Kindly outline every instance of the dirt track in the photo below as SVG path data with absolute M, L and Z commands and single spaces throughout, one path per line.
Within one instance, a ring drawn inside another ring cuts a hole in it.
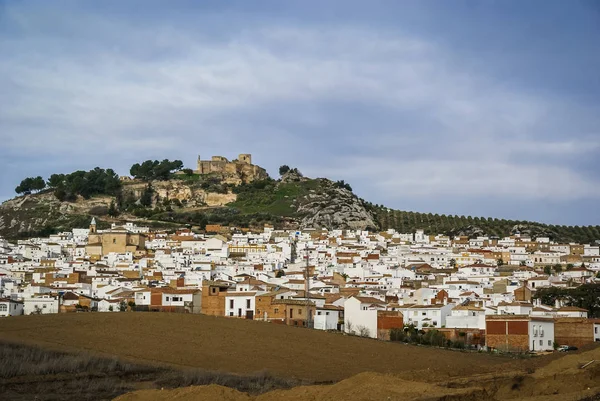
M 139 361 L 163 363 L 200 368 L 208 370 L 245 374 L 266 371 L 278 376 L 299 378 L 319 382 L 338 381 L 365 371 L 381 373 L 401 373 L 403 378 L 422 380 L 442 379 L 504 370 L 506 364 L 514 364 L 513 360 L 494 356 L 398 344 L 260 322 L 195 315 L 155 313 L 81 313 L 8 318 L 0 320 L 0 339 L 43 345 L 62 350 L 87 350 Z

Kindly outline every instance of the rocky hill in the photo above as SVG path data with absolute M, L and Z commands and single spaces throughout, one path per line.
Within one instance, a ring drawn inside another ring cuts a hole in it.
M 217 224 L 259 228 L 267 223 L 279 228 L 295 229 L 300 228 L 357 229 L 382 230 L 393 228 L 401 232 L 413 232 L 419 228 L 430 234 L 465 235 L 471 237 L 486 235 L 504 237 L 518 232 L 534 236 L 547 236 L 557 241 L 590 243 L 600 239 L 600 226 L 579 227 L 547 225 L 532 222 L 409 212 L 390 209 L 380 205 L 374 205 L 356 196 L 348 184 L 321 178 L 313 179 L 304 177 L 295 169 L 290 169 L 278 180 L 266 178 L 238 184 L 228 181 L 218 174 L 173 174 L 169 180 L 123 180 L 115 196 L 99 194 L 60 201 L 51 188 L 36 194 L 25 195 L 0 204 L 0 235 L 12 239 L 52 233 L 87 226 L 92 216 L 96 217 L 101 228 L 112 222 L 135 221 L 146 225 L 173 228 L 184 226 L 202 230 L 207 224 Z
M 172 179 L 154 181 L 124 180 L 118 196 L 95 195 L 86 199 L 80 196 L 75 201 L 59 201 L 52 190 L 48 190 L 15 198 L 0 205 L 0 235 L 12 239 L 37 235 L 45 235 L 77 227 L 86 227 L 93 215 L 106 227 L 110 222 L 123 221 L 137 221 L 143 224 L 177 227 L 189 225 L 202 229 L 206 224 L 228 224 L 243 227 L 259 227 L 267 223 L 286 228 L 299 228 L 316 227 L 366 229 L 375 230 L 379 228 L 372 213 L 367 210 L 364 202 L 346 188 L 341 188 L 328 179 L 309 179 L 290 171 L 279 180 L 267 179 L 234 185 L 217 175 L 175 175 Z M 150 194 L 146 205 L 142 205 L 146 191 Z

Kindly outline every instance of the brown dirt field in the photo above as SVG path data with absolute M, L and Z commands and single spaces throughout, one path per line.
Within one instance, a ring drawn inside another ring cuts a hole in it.
M 600 400 L 600 347 L 595 350 L 568 356 L 551 362 L 545 367 L 531 374 L 523 375 L 513 373 L 480 375 L 455 381 L 435 384 L 401 379 L 396 376 L 373 373 L 362 373 L 332 385 L 303 386 L 285 390 L 276 390 L 253 397 L 247 394 L 215 385 L 180 388 L 173 390 L 147 390 L 134 392 L 117 397 L 114 401 L 193 401 L 197 400 L 258 401 L 335 401 L 339 400 L 352 401 L 465 401 L 488 400 L 555 401 L 584 401 Z M 593 360 L 597 361 L 584 369 L 580 368 L 583 364 Z
M 0 339 L 70 351 L 84 350 L 134 361 L 162 363 L 186 367 L 194 367 L 215 371 L 244 374 L 266 371 L 277 376 L 296 378 L 319 382 L 338 381 L 365 371 L 381 373 L 401 373 L 404 379 L 431 380 L 495 372 L 506 369 L 507 364 L 513 367 L 515 360 L 489 355 L 406 345 L 253 321 L 184 314 L 150 313 L 79 313 L 35 316 L 23 316 L 5 319 L 0 322 Z
M 341 400 L 364 401 L 380 400 L 391 401 L 459 400 L 463 401 L 488 399 L 485 391 L 481 389 L 450 389 L 429 384 L 403 380 L 393 376 L 374 373 L 362 373 L 349 379 L 344 380 L 333 385 L 323 386 L 306 386 L 298 387 L 288 390 L 277 390 L 253 397 L 247 394 L 215 385 L 190 387 L 171 390 L 150 390 L 134 392 L 117 397 L 115 401 L 184 401 L 207 400 L 248 401 L 277 401 L 281 400 L 292 401 L 336 401 Z

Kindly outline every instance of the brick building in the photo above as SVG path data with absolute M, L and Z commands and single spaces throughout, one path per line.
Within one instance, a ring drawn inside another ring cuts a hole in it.
M 549 351 L 553 350 L 554 342 L 554 322 L 553 318 L 533 317 L 526 315 L 488 315 L 486 318 L 486 347 L 505 352 Z
M 573 317 L 559 317 L 555 319 L 555 340 L 560 345 L 567 345 L 580 347 L 584 345 L 600 341 L 600 319 L 592 319 Z
M 224 282 L 204 280 L 202 284 L 201 309 L 202 314 L 217 316 L 225 316 L 225 302 L 228 290 L 230 286 L 228 283 Z

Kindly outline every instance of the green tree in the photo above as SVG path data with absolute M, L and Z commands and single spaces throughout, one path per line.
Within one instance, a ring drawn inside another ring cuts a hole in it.
M 130 167 L 130 174 L 135 178 L 147 181 L 156 180 L 165 180 L 171 178 L 172 174 L 183 169 L 183 162 L 180 160 L 171 161 L 167 159 L 161 161 L 155 160 L 147 160 L 140 164 L 138 162 Z
M 290 171 L 290 167 L 287 165 L 283 165 L 279 167 L 279 172 L 280 176 L 282 176 L 288 172 Z
M 48 180 L 47 185 L 52 188 L 56 188 L 63 185 L 65 178 L 65 174 L 52 174 Z
M 43 190 L 46 186 L 44 179 L 40 176 L 36 177 L 29 177 L 22 180 L 20 184 L 15 188 L 15 192 L 22 194 L 29 194 L 34 191 L 38 191 Z
M 119 215 L 119 211 L 118 210 L 114 200 L 112 200 L 109 206 L 108 211 L 108 215 L 112 217 L 115 217 Z
M 145 207 L 149 207 L 152 205 L 153 193 L 154 191 L 151 184 L 149 182 L 148 184 L 144 190 L 140 199 L 140 204 Z

